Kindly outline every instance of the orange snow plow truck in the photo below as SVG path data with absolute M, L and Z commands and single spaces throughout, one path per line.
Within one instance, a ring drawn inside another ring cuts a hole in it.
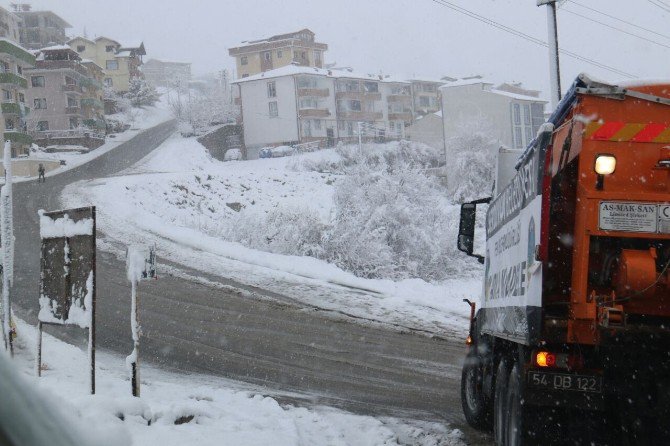
M 621 86 L 604 84 L 581 74 L 527 149 L 516 155 L 507 173 L 499 171 L 507 164 L 498 159 L 498 178 L 508 178 L 505 184 L 496 184 L 496 196 L 462 204 L 458 248 L 485 264 L 484 289 L 477 312 L 473 303 L 467 355 L 462 372 L 462 404 L 467 423 L 479 429 L 492 429 L 497 446 L 553 444 L 670 445 L 670 82 L 648 82 Z M 487 204 L 485 255 L 474 254 L 476 206 Z

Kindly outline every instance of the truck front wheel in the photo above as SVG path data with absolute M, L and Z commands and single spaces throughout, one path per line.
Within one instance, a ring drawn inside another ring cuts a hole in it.
M 491 401 L 486 395 L 483 389 L 484 376 L 484 366 L 482 358 L 476 352 L 473 348 L 472 351 L 466 357 L 462 372 L 461 387 L 461 398 L 464 415 L 469 425 L 477 429 L 483 430 L 490 429 L 491 421 Z

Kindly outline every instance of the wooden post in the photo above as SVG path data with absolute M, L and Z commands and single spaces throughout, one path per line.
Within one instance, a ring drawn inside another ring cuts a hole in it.
M 131 328 L 133 333 L 134 347 L 133 353 L 134 355 L 134 360 L 131 364 L 131 374 L 132 394 L 135 398 L 140 396 L 140 383 L 139 360 L 139 353 L 140 349 L 139 340 L 140 335 L 139 314 L 139 297 L 137 291 L 138 280 L 133 279 L 131 287 L 133 296 L 132 305 L 132 313 L 131 318 L 135 321 Z

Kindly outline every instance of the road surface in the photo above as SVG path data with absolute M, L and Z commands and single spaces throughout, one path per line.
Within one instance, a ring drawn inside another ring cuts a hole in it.
M 462 340 L 429 338 L 422 335 L 401 333 L 331 318 L 317 311 L 306 311 L 290 301 L 249 299 L 227 288 L 206 285 L 166 275 L 157 281 L 145 282 L 140 285 L 142 338 L 140 359 L 173 368 L 222 376 L 266 387 L 269 395 L 275 390 L 298 393 L 297 400 L 309 404 L 324 404 L 372 415 L 389 415 L 427 420 L 443 420 L 464 431 L 470 444 L 489 444 L 489 439 L 470 430 L 465 424 L 460 407 L 460 369 L 464 348 Z M 135 163 L 162 143 L 174 130 L 174 121 L 150 129 L 87 164 L 48 178 L 44 185 L 34 181 L 14 184 L 15 233 L 16 237 L 14 304 L 16 312 L 34 324 L 38 307 L 39 235 L 38 209 L 53 210 L 60 209 L 59 196 L 63 188 L 71 182 L 113 175 Z M 124 263 L 111 254 L 99 251 L 97 269 L 97 347 L 125 354 L 131 351 L 129 285 L 125 278 Z M 71 332 L 65 336 L 85 338 L 81 333 Z

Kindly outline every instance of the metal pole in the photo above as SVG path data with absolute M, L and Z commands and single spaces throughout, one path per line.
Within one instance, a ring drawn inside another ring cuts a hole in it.
M 134 344 L 133 358 L 134 360 L 131 364 L 131 369 L 132 377 L 131 375 L 132 394 L 135 398 L 140 396 L 140 384 L 139 361 L 139 339 L 140 335 L 139 331 L 139 309 L 138 311 L 139 304 L 137 290 L 137 280 L 132 279 L 131 291 L 134 297 L 132 300 L 132 313 L 131 318 L 135 320 L 131 327 Z
M 91 212 L 93 223 L 92 239 L 93 247 L 92 264 L 93 282 L 91 313 L 91 320 L 89 330 L 89 354 L 90 374 L 91 394 L 95 394 L 95 374 L 95 330 L 96 296 L 97 282 L 96 249 L 96 206 L 91 206 Z
M 359 152 L 362 153 L 362 137 L 361 130 L 362 126 L 361 125 L 361 121 L 357 122 L 358 128 L 358 140 Z
M 549 52 L 551 93 L 552 103 L 552 107 L 556 108 L 561 99 L 560 70 L 557 28 L 556 9 L 556 0 L 537 0 L 537 6 L 547 5 L 547 11 L 548 43 Z
M 2 244 L 2 311 L 3 337 L 5 341 L 5 348 L 10 350 L 10 355 L 13 356 L 13 342 L 11 332 L 11 304 L 10 293 L 11 279 L 13 274 L 12 255 L 13 247 L 12 218 L 12 176 L 11 153 L 11 145 L 10 141 L 6 141 L 4 146 L 3 163 L 5 171 L 5 184 L 2 189 L 0 194 L 1 200 L 1 207 L 0 211 L 1 219 L 0 226 L 2 234 L 1 240 Z
M 36 370 L 36 376 L 41 377 L 42 353 L 42 322 L 38 320 L 37 329 L 37 351 L 35 364 Z

